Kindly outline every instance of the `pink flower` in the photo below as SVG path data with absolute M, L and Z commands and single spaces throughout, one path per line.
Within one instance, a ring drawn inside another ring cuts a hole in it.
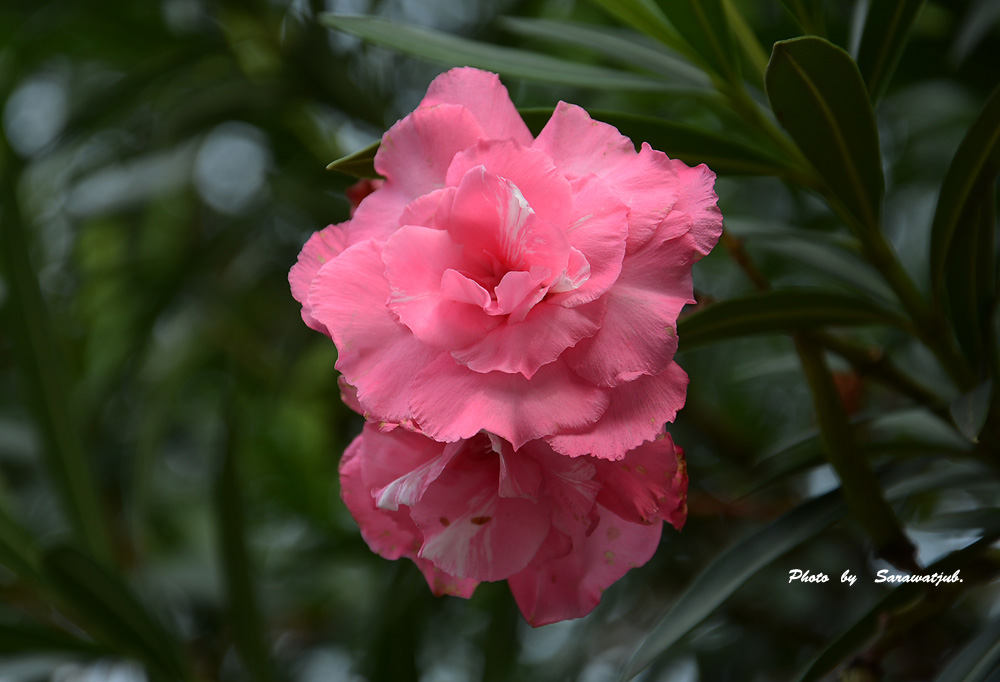
M 480 581 L 506 580 L 527 622 L 537 626 L 586 615 L 599 603 L 602 592 L 631 569 L 648 561 L 658 544 L 664 519 L 679 529 L 686 519 L 687 478 L 682 453 L 665 434 L 613 462 L 592 457 L 569 458 L 555 453 L 544 440 L 531 441 L 515 452 L 509 443 L 483 434 L 447 445 L 401 429 L 384 432 L 369 423 L 347 450 L 340 464 L 342 495 L 370 548 L 387 559 L 410 558 L 419 566 L 434 593 L 469 597 Z
M 692 300 L 691 265 L 711 250 L 721 233 L 722 221 L 713 189 L 714 174 L 703 165 L 693 169 L 643 144 L 640 152 L 613 127 L 594 120 L 580 107 L 561 102 L 538 137 L 533 139 L 496 75 L 464 67 L 435 78 L 419 107 L 386 132 L 374 164 L 386 181 L 362 201 L 350 221 L 328 227 L 309 238 L 289 276 L 306 324 L 332 337 L 339 351 L 337 367 L 357 392 L 357 399 L 367 419 L 413 425 L 434 440 L 454 442 L 487 430 L 518 447 L 542 437 L 560 454 L 618 459 L 640 444 L 655 438 L 685 402 L 687 375 L 675 363 L 677 313 Z

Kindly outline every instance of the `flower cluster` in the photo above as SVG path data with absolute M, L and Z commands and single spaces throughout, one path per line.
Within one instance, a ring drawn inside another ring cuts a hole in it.
M 348 400 L 370 423 L 341 460 L 343 496 L 369 545 L 385 557 L 414 559 L 436 592 L 468 596 L 478 581 L 507 579 L 525 617 L 535 625 L 585 615 L 595 606 L 602 590 L 653 554 L 664 519 L 679 527 L 684 520 L 686 481 L 680 452 L 662 429 L 684 404 L 688 376 L 675 363 L 677 314 L 692 298 L 691 265 L 713 248 L 722 228 L 711 171 L 672 160 L 644 144 L 639 151 L 613 127 L 594 120 L 581 108 L 561 102 L 540 134 L 533 138 L 496 75 L 465 67 L 438 76 L 417 108 L 386 132 L 374 163 L 385 182 L 368 185 L 350 220 L 315 233 L 306 244 L 289 276 L 293 295 L 301 303 L 304 322 L 334 340 Z

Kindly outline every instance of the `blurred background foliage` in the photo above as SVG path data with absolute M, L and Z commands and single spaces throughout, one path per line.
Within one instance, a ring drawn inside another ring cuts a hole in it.
M 0 231 L 0 680 L 456 681 L 641 679 L 662 681 L 994 679 L 1000 655 L 998 463 L 995 235 L 997 152 L 1000 3 L 993 0 L 826 2 L 819 0 L 478 0 L 162 0 L 158 2 L 5 0 L 0 6 Z M 690 518 L 683 533 L 666 532 L 657 556 L 609 590 L 599 608 L 586 619 L 531 630 L 521 619 L 504 584 L 483 584 L 470 601 L 432 597 L 414 566 L 373 556 L 338 498 L 336 462 L 361 423 L 339 401 L 333 344 L 303 326 L 285 280 L 310 232 L 348 217 L 348 175 L 324 171 L 326 163 L 365 147 L 416 104 L 435 73 L 460 62 L 500 71 L 517 106 L 551 108 L 559 98 L 578 103 L 672 156 L 715 167 L 727 236 L 694 273 L 699 307 L 682 323 L 680 363 L 692 376 L 688 404 L 670 430 L 689 455 Z M 874 585 L 877 570 L 962 571 L 963 584 Z M 789 570 L 829 574 L 826 584 L 788 584 Z M 783 43 L 771 59 L 771 44 L 807 33 L 829 39 Z M 839 583 L 845 569 L 858 577 L 853 587 Z

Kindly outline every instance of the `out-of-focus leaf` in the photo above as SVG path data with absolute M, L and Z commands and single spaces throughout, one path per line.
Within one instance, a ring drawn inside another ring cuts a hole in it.
M 0 624 L 0 654 L 13 655 L 23 655 L 31 653 L 69 653 L 82 655 L 88 658 L 110 654 L 107 648 L 52 629 L 31 625 L 22 624 L 14 625 Z
M 125 655 L 133 656 L 147 665 L 154 677 L 172 680 L 190 679 L 177 642 L 142 606 L 121 578 L 79 551 L 69 547 L 57 547 L 47 552 L 43 558 L 44 571 L 54 592 L 80 619 L 82 625 L 98 641 Z
M 215 491 L 219 522 L 221 558 L 227 594 L 229 617 L 237 650 L 244 663 L 247 678 L 256 682 L 268 682 L 274 679 L 274 669 L 269 653 L 269 646 L 263 631 L 250 569 L 250 560 L 247 548 L 242 492 L 230 440 L 216 483 Z
M 749 64 L 753 66 L 752 74 L 747 74 L 757 88 L 763 87 L 763 78 L 768 60 L 768 55 L 751 27 L 735 5 L 731 0 L 722 0 L 725 10 L 728 23 L 733 36 L 744 54 Z
M 37 584 L 41 581 L 40 566 L 41 557 L 35 544 L 31 538 L 8 514 L 7 510 L 0 504 L 0 564 L 5 566 L 18 576 Z
M 823 16 L 823 0 L 779 0 L 789 13 L 799 24 L 804 34 L 820 36 L 825 36 Z
M 636 39 L 642 37 L 634 34 L 626 35 L 606 27 L 560 20 L 514 17 L 503 17 L 497 21 L 499 26 L 511 32 L 525 37 L 536 38 L 549 42 L 584 48 L 626 63 L 695 85 L 708 87 L 710 82 L 703 72 L 689 63 L 661 49 L 655 49 Z
M 960 64 L 969 56 L 996 25 L 1000 17 L 1000 4 L 992 0 L 974 0 L 969 5 L 962 19 L 950 52 L 950 58 L 955 64 Z
M 865 81 L 872 102 L 876 102 L 884 92 L 898 64 L 909 37 L 910 31 L 926 0 L 896 0 L 870 3 L 857 59 L 858 67 Z
M 1000 87 L 993 92 L 982 111 L 966 133 L 955 154 L 945 176 L 939 196 L 931 232 L 931 266 L 932 288 L 936 300 L 943 301 L 945 297 L 945 287 L 961 286 L 962 281 L 969 281 L 966 271 L 973 268 L 975 264 L 951 258 L 960 227 L 964 230 L 989 230 L 994 221 L 979 215 L 979 211 L 988 210 L 988 197 L 992 192 L 991 187 L 1000 169 Z M 970 244 L 977 245 L 983 243 L 978 239 L 967 238 Z M 993 210 L 995 216 L 995 199 Z
M 693 582 L 677 600 L 643 642 L 627 664 L 621 680 L 630 680 L 668 650 L 724 602 L 761 569 L 790 550 L 813 538 L 845 515 L 848 509 L 839 489 L 802 503 L 775 521 L 727 549 L 700 572 Z M 949 485 L 961 485 L 982 473 L 962 470 L 956 475 L 923 469 L 893 476 L 886 486 L 886 495 L 891 499 L 927 489 L 941 489 Z
M 681 319 L 677 328 L 682 348 L 687 349 L 727 339 L 756 334 L 783 333 L 826 326 L 850 326 L 880 324 L 891 324 L 906 329 L 908 323 L 899 316 L 864 299 L 822 290 L 802 289 L 770 291 L 718 302 L 700 309 Z
M 336 171 L 360 178 L 377 178 L 381 177 L 374 167 L 374 158 L 382 141 L 378 140 L 365 147 L 334 161 L 327 165 L 326 169 Z
M 995 680 L 996 676 L 990 677 L 1000 667 L 1000 619 L 995 619 L 954 655 L 945 668 L 934 678 L 933 682 L 981 682 L 988 679 Z
M 685 41 L 680 37 L 659 6 L 652 0 L 590 0 L 595 4 L 625 24 L 661 42 L 667 46 L 689 57 L 695 55 Z
M 855 653 L 878 633 L 883 618 L 887 613 L 899 611 L 918 600 L 925 591 L 939 588 L 933 584 L 923 583 L 904 583 L 890 591 L 859 619 L 847 628 L 810 662 L 797 678 L 795 682 L 814 682 L 829 674 L 844 660 Z M 1000 533 L 1000 524 L 995 523 L 990 526 L 992 530 L 983 538 L 963 549 L 947 555 L 921 572 L 925 575 L 937 574 L 950 575 L 967 565 L 969 561 L 979 556 Z M 952 678 L 956 682 L 966 678 Z
M 775 43 L 765 78 L 766 91 L 776 116 L 834 193 L 867 230 L 877 229 L 884 190 L 884 180 L 875 119 L 864 83 L 855 63 L 845 51 L 821 38 L 805 37 Z
M 586 65 L 528 51 L 483 43 L 424 28 L 392 21 L 381 17 L 323 14 L 320 19 L 325 26 L 354 34 L 365 40 L 418 57 L 453 66 L 465 65 L 491 70 L 514 77 L 541 82 L 590 88 L 688 93 L 696 92 L 693 88 L 675 85 L 660 79 L 602 67 Z
M 972 442 L 978 442 L 978 437 L 987 419 L 993 393 L 993 380 L 987 380 L 975 389 L 960 396 L 951 403 L 950 412 L 955 424 L 963 435 Z
M 860 523 L 874 544 L 876 555 L 889 561 L 898 568 L 915 571 L 915 548 L 905 533 L 902 524 L 887 501 L 868 459 L 860 451 L 842 399 L 821 347 L 811 336 L 804 334 L 795 337 L 795 346 L 810 389 L 825 453 L 841 482 L 841 489 L 853 515 Z
M 673 0 L 663 4 L 664 13 L 683 39 L 687 41 L 705 64 L 731 84 L 739 81 L 740 73 L 737 46 L 731 34 L 722 0 Z
M 37 277 L 31 266 L 25 228 L 20 219 L 19 200 L 10 176 L 0 176 L 0 206 L 4 207 L 0 220 L 0 265 L 9 289 L 3 312 L 13 337 L 29 398 L 33 400 L 41 432 L 47 443 L 44 449 L 50 474 L 62 503 L 62 511 L 81 545 L 102 561 L 111 564 L 111 544 L 90 463 L 84 453 L 76 420 L 68 402 L 69 393 L 64 364 L 39 286 Z M 13 173 L 12 168 L 1 168 L 0 174 Z

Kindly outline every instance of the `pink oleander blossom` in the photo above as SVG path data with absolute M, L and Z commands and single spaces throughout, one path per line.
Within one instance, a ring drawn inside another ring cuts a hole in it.
M 375 421 L 407 424 L 438 441 L 455 442 L 486 429 L 518 447 L 542 437 L 560 454 L 618 459 L 643 442 L 653 440 L 684 404 L 688 375 L 675 363 L 677 315 L 692 298 L 691 265 L 713 248 L 723 228 L 711 171 L 703 165 L 692 168 L 643 144 L 640 152 L 612 126 L 593 120 L 582 108 L 561 102 L 537 138 L 531 135 L 495 74 L 462 67 L 435 78 L 419 107 L 385 133 L 374 166 L 386 180 L 362 201 L 350 220 L 315 233 L 307 242 L 289 276 L 306 324 L 332 337 L 338 348 L 337 368 L 354 388 L 365 417 Z
M 515 452 L 508 442 L 483 434 L 452 443 L 441 443 L 402 428 L 384 432 L 370 422 L 347 450 L 340 464 L 342 496 L 370 548 L 387 559 L 410 558 L 418 565 L 434 593 L 469 597 L 479 582 L 506 580 L 522 613 L 530 624 L 537 626 L 586 615 L 596 607 L 604 590 L 633 568 L 648 562 L 660 541 L 663 520 L 680 529 L 686 518 L 687 477 L 682 452 L 665 433 L 631 451 L 617 462 L 590 457 L 571 458 L 558 454 L 543 440 L 530 441 Z

